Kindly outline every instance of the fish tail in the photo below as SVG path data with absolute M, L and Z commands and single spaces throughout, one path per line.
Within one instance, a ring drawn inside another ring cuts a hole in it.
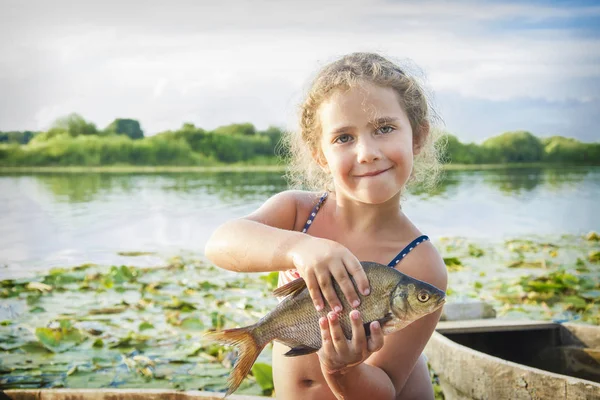
M 230 374 L 228 381 L 228 389 L 225 396 L 228 396 L 236 390 L 250 371 L 255 361 L 266 344 L 258 343 L 253 333 L 255 326 L 248 326 L 248 327 L 229 329 L 221 331 L 207 333 L 206 336 L 216 341 L 236 346 L 239 350 L 239 356 Z

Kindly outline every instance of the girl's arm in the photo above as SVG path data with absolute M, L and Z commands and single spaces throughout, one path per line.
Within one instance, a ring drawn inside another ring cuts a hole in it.
M 229 221 L 220 226 L 209 239 L 205 248 L 205 255 L 216 265 L 222 268 L 238 272 L 251 272 L 282 271 L 295 268 L 289 256 L 289 249 L 310 238 L 307 235 L 294 231 L 297 209 L 295 192 L 288 191 L 277 194 L 265 202 L 258 210 L 243 218 Z
M 356 307 L 361 303 L 349 275 L 353 277 L 360 291 L 366 295 L 369 289 L 369 282 L 359 261 L 346 247 L 332 240 L 314 237 L 294 230 L 296 224 L 298 205 L 300 201 L 313 201 L 314 194 L 287 190 L 272 197 L 256 211 L 246 217 L 226 222 L 215 231 L 207 243 L 205 250 L 206 256 L 216 265 L 222 268 L 239 272 L 283 271 L 295 268 L 305 280 L 310 294 L 317 310 L 324 308 L 324 299 L 334 310 L 341 311 L 342 307 L 332 284 L 332 278 L 336 280 L 350 304 Z M 308 200 L 300 196 L 311 196 Z

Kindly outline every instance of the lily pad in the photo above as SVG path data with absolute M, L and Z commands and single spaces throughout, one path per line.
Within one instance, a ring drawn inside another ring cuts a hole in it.
M 39 341 L 49 350 L 55 353 L 63 352 L 83 342 L 86 338 L 78 329 L 70 327 L 62 328 L 63 327 L 55 329 L 47 328 L 36 328 L 35 334 Z
M 463 269 L 463 265 L 460 259 L 456 257 L 444 257 L 443 259 L 449 271 L 458 271 Z
M 130 257 L 135 257 L 139 256 L 152 255 L 156 254 L 155 252 L 143 251 L 120 251 L 122 252 L 117 252 L 118 255 Z
M 263 390 L 263 394 L 270 395 L 274 388 L 273 383 L 272 366 L 264 363 L 256 362 L 252 367 L 252 373 L 255 378 L 257 382 Z
M 181 328 L 189 330 L 195 330 L 199 331 L 204 329 L 204 323 L 199 318 L 195 317 L 190 317 L 182 319 L 181 324 L 180 323 Z

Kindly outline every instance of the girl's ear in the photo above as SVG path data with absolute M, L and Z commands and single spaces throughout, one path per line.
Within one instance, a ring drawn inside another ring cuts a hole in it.
M 413 154 L 418 156 L 430 133 L 430 126 L 428 122 L 424 122 L 419 128 L 415 135 L 413 135 Z

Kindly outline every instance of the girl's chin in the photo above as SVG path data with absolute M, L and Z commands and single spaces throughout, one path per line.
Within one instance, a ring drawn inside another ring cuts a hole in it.
M 367 190 L 363 191 L 359 190 L 354 193 L 354 197 L 358 200 L 364 203 L 373 204 L 382 204 L 394 198 L 400 193 L 400 189 L 396 190 L 386 189 L 382 189 L 378 190 Z

